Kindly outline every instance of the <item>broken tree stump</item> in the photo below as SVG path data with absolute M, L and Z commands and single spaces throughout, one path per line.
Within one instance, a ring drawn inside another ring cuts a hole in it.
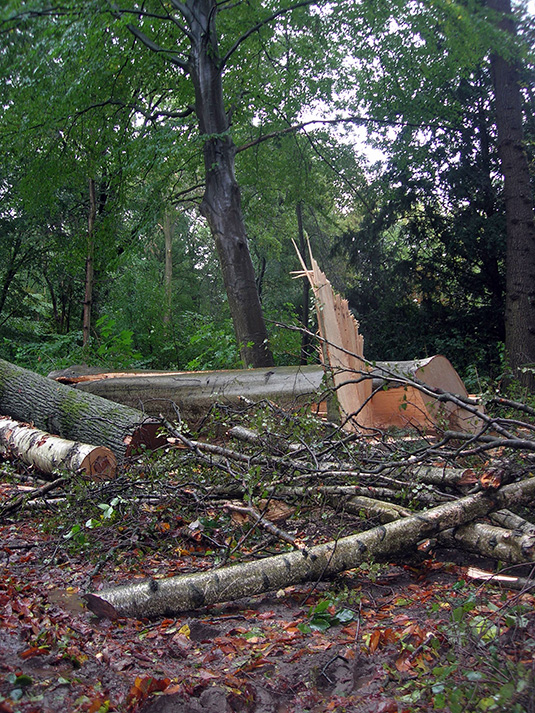
M 476 434 L 484 425 L 474 412 L 463 408 L 461 401 L 469 398 L 465 386 L 447 359 L 439 356 L 404 362 L 383 362 L 374 369 L 364 357 L 364 341 L 359 332 L 359 324 L 349 309 L 348 301 L 335 293 L 325 274 L 321 271 L 308 245 L 311 265 L 309 270 L 295 243 L 293 243 L 303 270 L 293 273 L 296 278 L 304 277 L 308 280 L 314 293 L 321 343 L 321 353 L 323 362 L 330 372 L 337 393 L 344 429 L 369 433 L 378 428 L 415 426 L 430 431 L 440 427 Z M 402 389 L 391 390 L 371 384 L 370 374 L 381 377 L 384 383 L 399 383 Z M 445 391 L 460 397 L 457 403 L 440 397 Z M 423 391 L 417 385 L 424 384 L 430 387 Z
M 6 417 L 0 417 L 0 452 L 8 453 L 28 464 L 33 465 L 43 473 L 50 474 L 58 470 L 66 470 L 72 472 L 79 472 L 89 479 L 94 480 L 110 479 L 115 477 L 117 461 L 114 455 L 109 448 L 72 441 L 48 433 L 31 426 Z
M 167 442 L 157 434 L 160 424 L 140 411 L 109 401 L 98 396 L 81 392 L 0 359 L 0 412 L 20 421 L 30 422 L 38 428 L 65 438 L 86 443 L 97 443 L 110 449 L 119 462 L 137 451 L 142 447 L 154 448 Z

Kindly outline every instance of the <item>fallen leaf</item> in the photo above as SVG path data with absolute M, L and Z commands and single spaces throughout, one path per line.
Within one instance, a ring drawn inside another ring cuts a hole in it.
M 478 482 L 478 477 L 476 473 L 471 469 L 466 469 L 463 473 L 457 484 L 460 485 L 472 485 Z

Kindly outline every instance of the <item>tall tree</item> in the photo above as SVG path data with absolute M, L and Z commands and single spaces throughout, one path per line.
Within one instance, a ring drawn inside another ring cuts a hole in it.
M 503 52 L 494 51 L 491 55 L 491 65 L 495 97 L 496 122 L 498 133 L 498 149 L 504 181 L 504 190 L 507 234 L 506 310 L 505 314 L 507 355 L 514 373 L 529 390 L 535 390 L 535 222 L 534 201 L 527 154 L 523 138 L 523 116 L 519 72 L 512 42 L 502 44 Z M 487 6 L 496 12 L 499 25 L 512 39 L 517 34 L 510 0 L 487 0 Z
M 192 78 L 195 96 L 195 110 L 203 145 L 206 184 L 201 209 L 209 224 L 219 257 L 231 313 L 241 354 L 245 364 L 258 367 L 273 365 L 273 360 L 268 345 L 268 337 L 263 316 L 242 213 L 240 192 L 235 175 L 235 147 L 229 132 L 230 120 L 223 94 L 223 75 L 226 59 L 220 56 L 216 25 L 218 6 L 217 0 L 188 0 L 174 4 L 186 23 L 186 34 L 191 45 L 187 61 L 174 56 L 175 63 Z M 144 40 L 145 36 L 130 25 L 132 33 Z

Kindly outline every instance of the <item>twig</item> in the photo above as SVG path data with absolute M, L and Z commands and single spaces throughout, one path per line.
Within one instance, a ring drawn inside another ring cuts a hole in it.
M 293 537 L 275 525 L 265 517 L 263 513 L 259 513 L 254 507 L 239 505 L 229 502 L 223 504 L 223 509 L 252 517 L 258 524 L 261 527 L 269 533 L 299 549 L 303 550 L 307 549 L 301 544 L 296 542 Z
M 29 500 L 34 500 L 57 488 L 61 487 L 70 480 L 67 476 L 63 476 L 51 482 L 17 497 L 12 502 L 5 505 L 0 512 L 0 516 L 3 516 L 7 514 L 12 513 L 24 506 L 25 502 Z

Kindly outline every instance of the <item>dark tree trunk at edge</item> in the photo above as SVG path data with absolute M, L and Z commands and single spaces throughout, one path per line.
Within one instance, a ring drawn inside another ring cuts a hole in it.
M 94 231 L 96 216 L 96 206 L 95 183 L 94 179 L 89 179 L 89 204 L 86 263 L 85 286 L 85 291 L 83 307 L 83 346 L 87 345 L 90 339 L 91 319 L 91 313 L 93 297 L 94 267 Z
M 506 351 L 514 376 L 532 392 L 535 388 L 535 375 L 530 371 L 522 374 L 521 367 L 527 365 L 535 369 L 535 226 L 533 192 L 531 187 L 528 161 L 523 140 L 521 96 L 517 69 L 515 65 L 499 54 L 492 54 L 491 65 L 495 96 L 496 118 L 498 134 L 498 149 L 504 181 L 504 191 L 506 211 L 507 240 L 506 307 L 505 321 L 506 325 Z M 487 0 L 488 7 L 503 14 L 499 25 L 513 36 L 515 31 L 510 0 Z

